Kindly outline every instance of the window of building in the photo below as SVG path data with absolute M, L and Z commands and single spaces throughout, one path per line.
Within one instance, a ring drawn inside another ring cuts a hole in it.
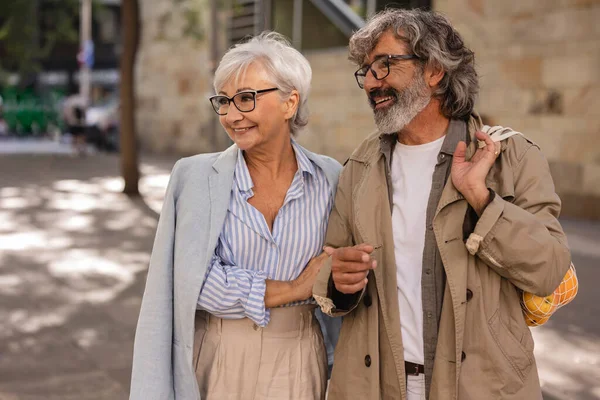
M 301 10 L 301 16 L 298 20 L 301 24 L 301 33 L 299 39 L 295 37 L 294 30 L 294 4 L 295 0 L 273 0 L 272 19 L 272 29 L 285 35 L 294 41 L 296 39 L 301 50 L 309 50 L 326 48 L 347 46 L 348 42 L 347 36 L 334 24 L 309 0 L 302 0 Z
M 349 35 L 365 23 L 366 16 L 390 7 L 395 8 L 421 8 L 430 9 L 432 0 L 344 0 L 340 2 L 328 0 L 233 0 L 231 8 L 231 15 L 229 31 L 229 40 L 232 45 L 248 35 L 256 34 L 265 29 L 274 30 L 283 34 L 292 40 L 293 45 L 301 50 L 313 50 L 347 46 Z
M 118 39 L 118 35 L 119 29 L 118 24 L 117 15 L 114 9 L 104 6 L 97 12 L 97 16 L 95 16 L 95 20 L 97 24 L 98 30 L 98 40 L 102 43 L 108 44 L 112 44 L 117 43 Z
M 308 50 L 347 46 L 349 35 L 359 27 L 355 21 L 364 21 L 368 15 L 389 8 L 418 8 L 431 9 L 431 0 L 344 0 L 345 5 L 340 8 L 332 7 L 333 3 L 328 0 L 270 0 L 271 6 L 271 24 L 270 28 L 291 38 L 295 46 L 303 50 Z M 301 29 L 294 29 L 294 24 L 300 24 Z M 329 16 L 322 10 L 327 9 Z

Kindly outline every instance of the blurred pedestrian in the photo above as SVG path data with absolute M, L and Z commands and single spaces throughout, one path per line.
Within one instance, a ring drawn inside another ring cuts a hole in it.
M 87 155 L 86 127 L 86 102 L 83 96 L 78 93 L 75 88 L 71 88 L 69 96 L 65 100 L 63 104 L 63 115 L 68 131 L 72 137 L 73 154 L 83 156 Z
M 8 125 L 4 118 L 4 111 L 3 99 L 1 95 L 0 98 L 0 137 L 4 137 L 8 136 Z

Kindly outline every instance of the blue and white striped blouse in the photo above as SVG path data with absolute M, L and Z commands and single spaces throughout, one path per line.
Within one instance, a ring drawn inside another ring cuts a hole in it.
M 308 159 L 292 139 L 292 144 L 298 164 L 298 169 L 288 190 L 284 202 L 273 223 L 273 233 L 269 228 L 263 215 L 246 201 L 253 196 L 253 183 L 241 150 L 239 149 L 229 207 L 222 231 L 198 299 L 198 309 L 205 310 L 218 317 L 229 319 L 249 318 L 258 325 L 264 327 L 269 323 L 270 313 L 264 303 L 266 279 L 288 281 L 297 278 L 311 259 L 321 253 L 330 212 L 333 205 L 333 198 L 328 181 L 323 171 Z M 290 305 L 309 303 L 311 299 Z

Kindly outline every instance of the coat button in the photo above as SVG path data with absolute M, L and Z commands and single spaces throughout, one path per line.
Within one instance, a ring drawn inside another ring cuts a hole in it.
M 365 357 L 365 363 L 366 367 L 370 367 L 371 365 L 371 359 L 370 355 L 367 354 Z
M 464 351 L 463 351 L 461 355 L 461 362 L 464 362 L 465 358 L 466 360 L 466 355 Z
M 471 300 L 473 296 L 473 292 L 469 289 L 467 289 L 466 294 L 466 300 L 469 301 Z
M 369 294 L 365 294 L 364 299 L 364 304 L 366 307 L 370 307 L 372 304 L 372 299 L 370 295 Z

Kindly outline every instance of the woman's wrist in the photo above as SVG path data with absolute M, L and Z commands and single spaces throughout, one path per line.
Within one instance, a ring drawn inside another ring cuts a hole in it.
M 303 295 L 301 290 L 301 286 L 297 279 L 287 282 L 289 285 L 289 289 L 291 298 L 291 302 L 294 301 L 300 301 L 304 300 Z
M 271 308 L 287 304 L 296 300 L 296 296 L 298 296 L 296 285 L 291 281 L 283 281 L 267 280 L 266 283 L 267 287 L 264 300 L 265 308 Z

